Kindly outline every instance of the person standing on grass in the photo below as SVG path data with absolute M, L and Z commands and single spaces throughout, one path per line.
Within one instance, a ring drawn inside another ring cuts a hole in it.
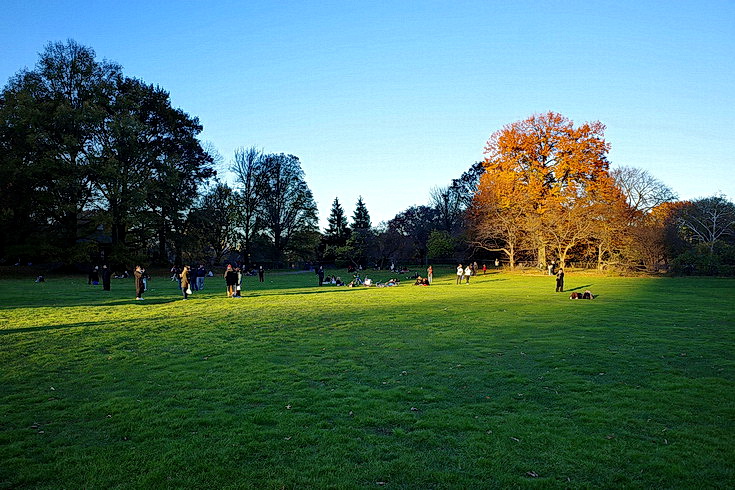
M 320 265 L 316 273 L 317 273 L 319 282 L 318 285 L 321 286 L 324 280 L 324 271 L 323 266 Z
M 198 276 L 197 278 L 198 270 L 196 267 L 192 267 L 188 265 L 184 267 L 188 268 L 189 280 L 189 289 L 192 291 L 199 291 L 198 284 Z
M 203 290 L 204 288 L 204 283 L 206 274 L 206 270 L 204 264 L 200 264 L 196 272 L 197 289 L 199 290 Z
M 264 282 L 264 269 L 262 265 L 260 265 L 258 270 L 259 282 Z
M 102 278 L 103 290 L 108 291 L 110 291 L 111 284 L 110 279 L 111 281 L 111 272 L 107 265 L 103 265 L 102 272 Z
M 560 268 L 557 273 L 556 276 L 556 292 L 563 292 L 564 286 L 564 272 L 562 268 Z
M 239 298 L 241 297 L 242 277 L 242 272 L 240 267 L 236 267 L 235 270 L 237 278 L 237 282 L 235 288 L 235 292 L 234 297 Z
M 143 300 L 144 287 L 143 278 L 145 273 L 145 269 L 143 269 L 140 265 L 136 265 L 134 273 L 134 277 L 136 290 L 136 300 Z
M 472 274 L 472 269 L 471 265 L 468 265 L 464 270 L 464 276 L 466 281 L 465 284 L 469 284 L 470 282 L 470 278 Z
M 494 264 L 496 269 L 497 268 L 498 268 L 500 264 L 498 259 L 496 257 Z
M 98 285 L 99 283 L 99 268 L 98 266 L 94 266 L 90 271 L 88 278 L 88 285 Z
M 457 268 L 456 273 L 457 277 L 456 284 L 461 284 L 462 278 L 464 273 L 464 269 L 461 263 L 460 263 Z
M 429 284 L 431 284 L 433 281 L 433 268 L 430 264 L 429 267 L 427 269 L 427 279 Z
M 228 264 L 224 277 L 226 282 L 227 292 L 227 296 L 231 298 L 234 296 L 237 282 L 237 274 L 233 268 L 232 265 Z
M 182 270 L 180 274 L 180 285 L 184 300 L 188 300 L 188 295 L 190 291 L 190 269 L 188 265 L 185 265 Z
M 482 268 L 483 272 L 483 275 L 486 275 L 487 268 L 486 264 L 483 264 Z

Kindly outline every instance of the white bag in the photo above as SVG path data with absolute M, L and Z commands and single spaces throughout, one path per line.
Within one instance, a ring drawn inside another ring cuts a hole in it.
M 236 291 L 239 291 L 237 292 L 241 291 L 241 286 L 239 285 L 236 286 Z
M 187 294 L 192 294 L 192 291 L 190 287 L 188 287 L 186 291 Z

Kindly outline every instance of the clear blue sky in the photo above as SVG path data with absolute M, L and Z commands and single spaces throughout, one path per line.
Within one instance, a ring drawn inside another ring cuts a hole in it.
M 430 187 L 447 184 L 480 158 L 488 136 L 506 124 L 551 109 L 577 122 L 598 120 L 606 124 L 612 164 L 645 168 L 685 198 L 697 198 L 720 192 L 735 197 L 735 1 L 608 1 L 602 2 L 400 1 L 353 2 L 337 1 L 220 1 L 71 1 L 5 0 L 0 18 L 0 79 L 4 83 L 22 67 L 33 67 L 46 42 L 71 39 L 95 49 L 98 57 L 121 63 L 126 74 L 167 88 L 175 105 L 200 118 L 205 128 L 202 138 L 212 143 L 228 163 L 237 147 L 254 145 L 268 151 L 298 155 L 319 207 L 322 225 L 336 195 L 351 217 L 358 194 L 363 196 L 374 223 L 389 219 L 410 205 L 427 203 Z

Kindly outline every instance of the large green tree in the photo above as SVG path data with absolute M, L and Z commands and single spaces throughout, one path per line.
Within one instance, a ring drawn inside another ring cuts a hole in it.
M 203 149 L 196 136 L 203 130 L 198 120 L 171 106 L 169 94 L 160 88 L 124 76 L 114 63 L 96 61 L 94 51 L 73 41 L 48 44 L 34 70 L 23 70 L 6 85 L 0 100 L 0 146 L 3 150 L 0 187 L 5 191 L 0 199 L 0 232 L 16 230 L 16 233 L 0 233 L 10 237 L 9 243 L 21 243 L 17 232 L 30 231 L 35 244 L 34 251 L 37 257 L 77 261 L 86 259 L 78 244 L 89 240 L 95 227 L 103 225 L 120 257 L 126 256 L 129 246 L 145 251 L 158 239 L 161 260 L 167 259 L 166 248 L 175 221 L 181 221 L 197 194 L 196 186 L 213 174 L 211 156 Z
M 25 220 L 38 232 L 45 234 L 39 243 L 54 243 L 64 256 L 71 256 L 80 236 L 80 224 L 93 196 L 94 178 L 91 162 L 101 152 L 97 137 L 109 116 L 107 109 L 115 91 L 115 82 L 120 75 L 120 67 L 114 63 L 96 61 L 94 50 L 70 40 L 65 42 L 49 43 L 41 54 L 35 69 L 21 71 L 8 82 L 0 100 L 0 134 L 3 150 L 2 160 L 4 197 L 2 203 L 5 229 L 0 234 L 15 236 L 19 229 L 14 226 Z
M 275 263 L 282 263 L 286 251 L 295 248 L 296 243 L 291 243 L 292 239 L 305 233 L 318 230 L 317 221 L 317 209 L 311 191 L 306 183 L 299 159 L 295 156 L 282 154 L 267 154 L 263 160 L 263 177 L 261 213 L 264 231 L 272 240 L 276 252 Z
M 417 261 L 420 263 L 425 263 L 427 259 L 428 249 L 428 242 L 431 232 L 436 229 L 436 221 L 437 213 L 434 208 L 427 206 L 412 206 L 398 214 L 388 222 L 389 229 L 395 230 L 398 236 L 402 237 L 399 258 L 403 260 Z

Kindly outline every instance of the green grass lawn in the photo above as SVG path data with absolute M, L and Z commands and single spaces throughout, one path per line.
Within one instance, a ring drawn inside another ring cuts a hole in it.
M 446 267 L 430 287 L 415 287 L 407 280 L 397 288 L 316 287 L 315 274 L 267 274 L 264 285 L 248 276 L 241 300 L 225 298 L 223 279 L 208 277 L 206 289 L 183 302 L 174 282 L 155 277 L 144 301 L 134 301 L 133 280 L 113 280 L 111 293 L 88 285 L 83 278 L 58 277 L 41 284 L 11 278 L 0 281 L 0 487 L 106 488 L 111 487 L 247 487 L 270 488 L 318 487 L 471 488 L 506 486 L 571 487 L 734 487 L 735 478 L 735 280 L 695 278 L 613 278 L 567 273 L 567 291 L 591 289 L 599 297 L 593 301 L 569 301 L 569 293 L 554 293 L 554 277 L 501 274 L 475 277 L 470 285 L 455 285 L 451 269 Z

